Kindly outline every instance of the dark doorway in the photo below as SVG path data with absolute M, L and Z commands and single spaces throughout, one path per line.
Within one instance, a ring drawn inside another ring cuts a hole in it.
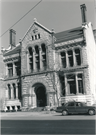
M 37 88 L 36 92 L 37 100 L 37 107 L 42 107 L 46 106 L 46 92 L 44 87 L 43 86 L 39 86 L 41 87 Z

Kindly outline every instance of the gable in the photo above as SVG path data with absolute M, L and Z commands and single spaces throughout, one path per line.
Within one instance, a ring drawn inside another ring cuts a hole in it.
M 22 41 L 27 38 L 27 40 L 31 40 L 29 41 L 37 39 L 36 40 L 41 37 L 40 36 L 41 34 L 39 33 L 43 33 L 41 32 L 45 33 L 52 34 L 52 31 L 51 31 L 36 21 L 29 27 L 29 28 L 25 34 L 21 41 Z M 45 34 L 45 35 L 46 35 L 47 34 Z

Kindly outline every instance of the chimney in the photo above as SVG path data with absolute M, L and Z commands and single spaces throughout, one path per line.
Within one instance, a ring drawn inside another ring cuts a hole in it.
M 82 23 L 83 24 L 85 24 L 87 21 L 86 13 L 87 9 L 85 4 L 81 4 L 83 5 L 80 5 L 81 9 Z
M 16 45 L 16 31 L 12 29 L 11 28 L 9 32 L 10 36 L 10 42 L 11 48 L 15 47 Z

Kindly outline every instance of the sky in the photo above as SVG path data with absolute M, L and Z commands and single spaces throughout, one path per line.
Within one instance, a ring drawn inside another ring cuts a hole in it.
M 81 26 L 82 24 L 81 12 L 80 7 L 81 4 L 86 4 L 87 10 L 87 22 L 92 22 L 93 28 L 94 29 L 96 29 L 96 17 L 95 19 L 96 11 L 95 0 L 42 0 L 39 4 L 38 6 L 37 6 L 22 19 L 16 25 L 12 27 L 16 32 L 16 44 L 20 43 L 19 42 L 19 39 L 22 38 L 30 26 L 31 25 L 33 24 L 34 20 L 35 17 L 39 23 L 43 25 L 50 30 L 51 30 L 53 27 L 56 33 L 62 31 L 63 31 Z M 0 37 L 7 29 L 8 31 L 1 37 L 0 38 L 0 47 L 2 46 L 7 49 L 9 46 L 9 30 L 12 25 L 13 25 L 22 17 L 40 1 L 41 0 L 0 0 Z

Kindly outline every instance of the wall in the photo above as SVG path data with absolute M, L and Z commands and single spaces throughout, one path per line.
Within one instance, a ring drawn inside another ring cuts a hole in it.
M 88 59 L 89 71 L 90 85 L 91 94 L 94 98 L 96 95 L 96 46 L 93 33 L 92 26 L 90 22 L 89 24 L 87 24 L 84 28 L 84 32 L 86 40 L 87 55 Z

